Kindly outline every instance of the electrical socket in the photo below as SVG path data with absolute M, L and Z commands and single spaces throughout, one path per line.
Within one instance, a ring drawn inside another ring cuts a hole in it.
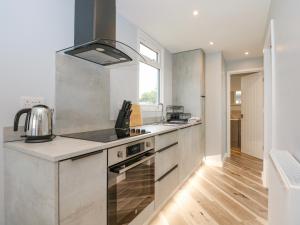
M 31 108 L 36 105 L 43 104 L 44 104 L 44 97 L 39 97 L 25 96 L 21 96 L 20 102 L 21 106 L 21 108 Z

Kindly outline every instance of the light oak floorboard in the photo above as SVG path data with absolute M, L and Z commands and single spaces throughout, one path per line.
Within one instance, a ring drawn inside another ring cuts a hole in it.
M 180 189 L 151 222 L 150 225 L 263 225 L 267 224 L 267 211 L 268 201 L 267 197 L 268 191 L 262 185 L 261 176 L 263 164 L 261 160 L 233 150 L 231 157 L 226 159 L 223 167 L 214 167 L 204 166 L 197 171 Z

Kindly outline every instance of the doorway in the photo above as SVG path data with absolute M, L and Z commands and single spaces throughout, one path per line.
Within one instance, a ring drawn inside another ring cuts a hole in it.
M 263 112 L 264 104 L 264 86 L 263 81 L 264 77 L 262 68 L 255 69 L 251 69 L 242 71 L 232 71 L 227 73 L 227 150 L 229 157 L 232 152 L 244 154 L 263 160 L 264 132 L 264 116 Z

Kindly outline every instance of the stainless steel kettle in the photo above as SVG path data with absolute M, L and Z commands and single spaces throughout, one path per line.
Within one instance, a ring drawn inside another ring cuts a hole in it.
M 22 114 L 27 114 L 26 117 L 24 129 L 25 132 L 26 142 L 43 142 L 50 141 L 54 138 L 53 131 L 53 110 L 51 109 L 47 106 L 43 105 L 37 105 L 33 107 L 20 110 L 16 115 L 14 121 L 14 131 L 18 131 L 19 120 Z

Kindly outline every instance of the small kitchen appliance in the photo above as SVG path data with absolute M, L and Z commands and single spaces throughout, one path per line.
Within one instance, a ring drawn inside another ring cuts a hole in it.
M 185 113 L 184 110 L 184 106 L 175 106 L 171 105 L 173 106 L 167 106 L 166 108 L 167 114 L 166 112 L 167 122 L 170 123 L 179 124 L 183 124 L 187 123 L 190 118 L 191 118 L 191 114 L 189 113 Z
M 23 137 L 26 137 L 25 142 L 30 143 L 35 143 L 51 141 L 55 137 L 53 134 L 53 109 L 51 109 L 47 106 L 43 105 L 37 105 L 30 108 L 26 108 L 19 111 L 16 115 L 14 121 L 14 131 L 18 131 L 19 120 L 22 115 L 26 114 L 25 124 L 24 128 L 25 136 Z

